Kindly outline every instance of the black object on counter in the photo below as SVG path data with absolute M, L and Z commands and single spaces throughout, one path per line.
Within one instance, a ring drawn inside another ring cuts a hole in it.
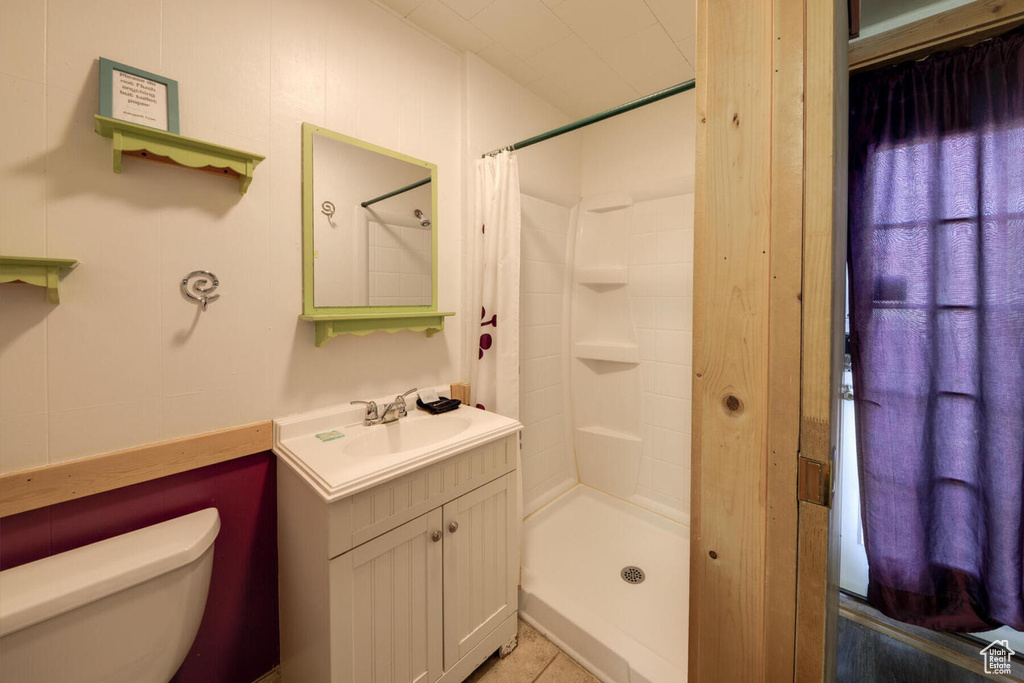
M 417 406 L 421 409 L 435 415 L 457 409 L 461 402 L 460 400 L 456 399 L 440 397 L 437 401 L 426 403 L 417 398 Z

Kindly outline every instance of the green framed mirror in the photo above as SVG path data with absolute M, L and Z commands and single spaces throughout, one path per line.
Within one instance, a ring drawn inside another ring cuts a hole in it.
M 316 346 L 337 335 L 406 330 L 425 331 L 428 336 L 444 329 L 444 318 L 455 313 L 437 311 L 438 176 L 435 165 L 310 123 L 303 123 L 303 312 L 300 319 L 314 322 Z

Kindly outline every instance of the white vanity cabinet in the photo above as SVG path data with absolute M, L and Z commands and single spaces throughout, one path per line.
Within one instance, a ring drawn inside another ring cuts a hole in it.
M 442 510 L 436 509 L 329 561 L 332 657 L 337 662 L 334 680 L 357 681 L 436 681 L 443 672 L 443 637 L 442 543 L 441 530 Z
M 519 540 L 515 501 L 516 483 L 514 471 L 454 500 L 443 507 L 444 546 L 443 552 L 444 618 L 444 660 L 447 668 L 453 667 L 483 641 L 485 637 L 516 612 L 519 562 Z
M 279 573 L 282 670 L 284 683 L 426 683 L 462 681 L 495 650 L 514 641 L 516 631 L 519 542 L 515 468 L 518 437 L 514 431 L 334 501 L 327 501 L 293 465 L 282 458 L 278 462 Z

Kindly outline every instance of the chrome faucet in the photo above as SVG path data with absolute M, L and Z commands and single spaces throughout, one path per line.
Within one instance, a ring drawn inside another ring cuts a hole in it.
M 379 424 L 387 424 L 398 421 L 402 416 L 397 409 L 397 404 L 393 402 L 386 405 L 379 419 Z
M 363 426 L 370 426 L 374 424 L 378 421 L 378 409 L 377 404 L 373 401 L 368 401 L 354 400 L 349 403 L 353 405 L 360 404 L 366 404 L 366 410 L 363 421 Z
M 405 398 L 419 389 L 413 388 L 396 397 L 394 401 L 388 404 L 385 408 L 379 419 L 379 424 L 389 424 L 407 416 L 408 413 Z M 393 417 L 387 417 L 394 411 Z
M 357 400 L 349 402 L 352 404 L 366 404 L 366 409 L 363 421 L 363 426 L 370 426 L 376 424 L 387 424 L 395 422 L 404 417 L 408 414 L 405 398 L 419 389 L 413 388 L 396 397 L 395 400 L 387 404 L 382 412 L 378 413 L 378 405 L 373 401 L 365 401 Z

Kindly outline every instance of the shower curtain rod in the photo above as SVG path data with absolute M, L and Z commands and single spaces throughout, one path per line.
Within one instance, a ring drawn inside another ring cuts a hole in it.
M 361 203 L 360 206 L 366 208 L 373 204 L 389 198 L 409 191 L 430 183 L 431 181 L 431 177 L 427 177 L 403 187 Z
M 505 150 L 518 150 L 562 135 L 646 105 L 686 91 L 691 90 L 695 87 L 695 79 L 686 81 L 612 108 L 515 143 L 507 147 L 500 148 L 484 154 L 481 158 L 495 155 Z

